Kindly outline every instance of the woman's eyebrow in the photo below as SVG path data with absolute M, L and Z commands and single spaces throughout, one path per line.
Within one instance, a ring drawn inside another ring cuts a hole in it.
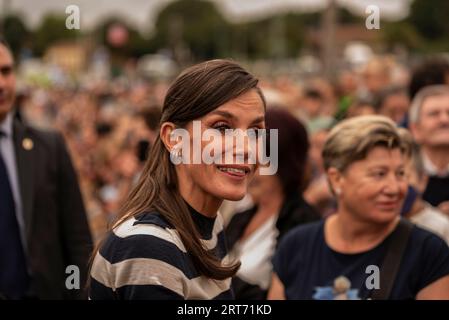
M 229 118 L 231 119 L 236 118 L 232 113 L 226 111 L 216 110 L 215 110 L 210 113 L 211 114 L 215 114 L 220 115 L 224 117 Z
M 232 120 L 237 118 L 236 116 L 229 112 L 220 110 L 215 110 L 210 113 L 210 114 L 214 115 L 220 115 L 224 117 Z M 264 121 L 265 120 L 265 116 L 263 115 L 252 120 L 251 125 L 259 123 Z
M 0 68 L 0 73 L 4 74 L 8 74 L 12 72 L 13 70 L 13 65 L 11 64 L 4 64 L 6 65 L 1 65 Z
M 265 120 L 265 116 L 260 116 L 256 118 L 250 123 L 252 124 L 256 124 L 262 122 L 266 121 Z
M 382 165 L 377 164 L 376 165 L 372 165 L 367 167 L 367 170 L 385 169 L 390 169 L 390 166 L 385 164 L 380 164 Z M 402 169 L 406 166 L 402 164 L 394 168 L 394 170 L 401 169 Z

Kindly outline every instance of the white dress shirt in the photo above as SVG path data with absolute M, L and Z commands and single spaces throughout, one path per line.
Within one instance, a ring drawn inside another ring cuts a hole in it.
M 449 176 L 449 163 L 446 169 L 442 171 L 439 171 L 429 158 L 424 152 L 422 152 L 422 156 L 423 164 L 425 170 L 428 175 L 431 176 L 445 177 Z

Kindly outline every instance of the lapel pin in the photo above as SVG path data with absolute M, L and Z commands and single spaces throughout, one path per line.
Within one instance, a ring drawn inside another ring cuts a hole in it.
M 29 138 L 24 138 L 22 142 L 22 145 L 24 149 L 29 151 L 29 150 L 33 149 L 34 144 L 32 140 Z

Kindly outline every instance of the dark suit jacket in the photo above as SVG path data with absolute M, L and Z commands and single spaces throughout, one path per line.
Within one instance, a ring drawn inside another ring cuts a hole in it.
M 46 132 L 29 127 L 16 115 L 13 126 L 13 134 L 25 227 L 27 243 L 27 259 L 28 267 L 31 273 L 31 293 L 41 299 L 57 299 L 80 298 L 85 297 L 85 290 L 68 290 L 65 285 L 66 279 L 69 275 L 65 273 L 67 265 L 75 265 L 79 267 L 81 277 L 80 288 L 83 289 L 87 274 L 87 266 L 92 247 L 92 242 L 76 174 L 73 167 L 62 136 L 54 132 Z

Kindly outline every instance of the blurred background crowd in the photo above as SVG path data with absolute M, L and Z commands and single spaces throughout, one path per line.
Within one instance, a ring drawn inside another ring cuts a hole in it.
M 179 71 L 195 62 L 213 58 L 233 58 L 261 78 L 261 86 L 269 105 L 283 107 L 305 125 L 310 145 L 304 177 L 304 199 L 324 217 L 333 212 L 335 205 L 323 172 L 321 152 L 328 131 L 338 120 L 364 114 L 383 114 L 406 128 L 411 101 L 419 89 L 431 84 L 449 84 L 449 26 L 445 16 L 449 11 L 449 1 L 437 0 L 370 1 L 262 1 L 207 1 L 203 0 L 151 1 L 150 26 L 135 19 L 128 13 L 134 9 L 136 16 L 142 16 L 143 1 L 108 1 L 113 10 L 109 10 L 106 3 L 101 9 L 87 1 L 20 1 L 2 0 L 1 5 L 0 30 L 10 44 L 15 56 L 19 84 L 16 104 L 23 116 L 36 127 L 57 129 L 64 135 L 78 176 L 91 230 L 95 240 L 100 240 L 138 176 L 156 133 L 163 99 L 170 82 Z M 79 4 L 81 19 L 81 30 L 67 30 L 65 7 L 70 4 Z M 369 4 L 376 4 L 380 10 L 380 28 L 368 30 L 365 22 L 369 14 L 364 11 Z M 225 204 L 223 211 L 228 221 L 234 211 L 243 211 L 253 201 L 249 197 L 237 204 Z M 39 20 L 31 12 L 34 6 L 39 6 Z

